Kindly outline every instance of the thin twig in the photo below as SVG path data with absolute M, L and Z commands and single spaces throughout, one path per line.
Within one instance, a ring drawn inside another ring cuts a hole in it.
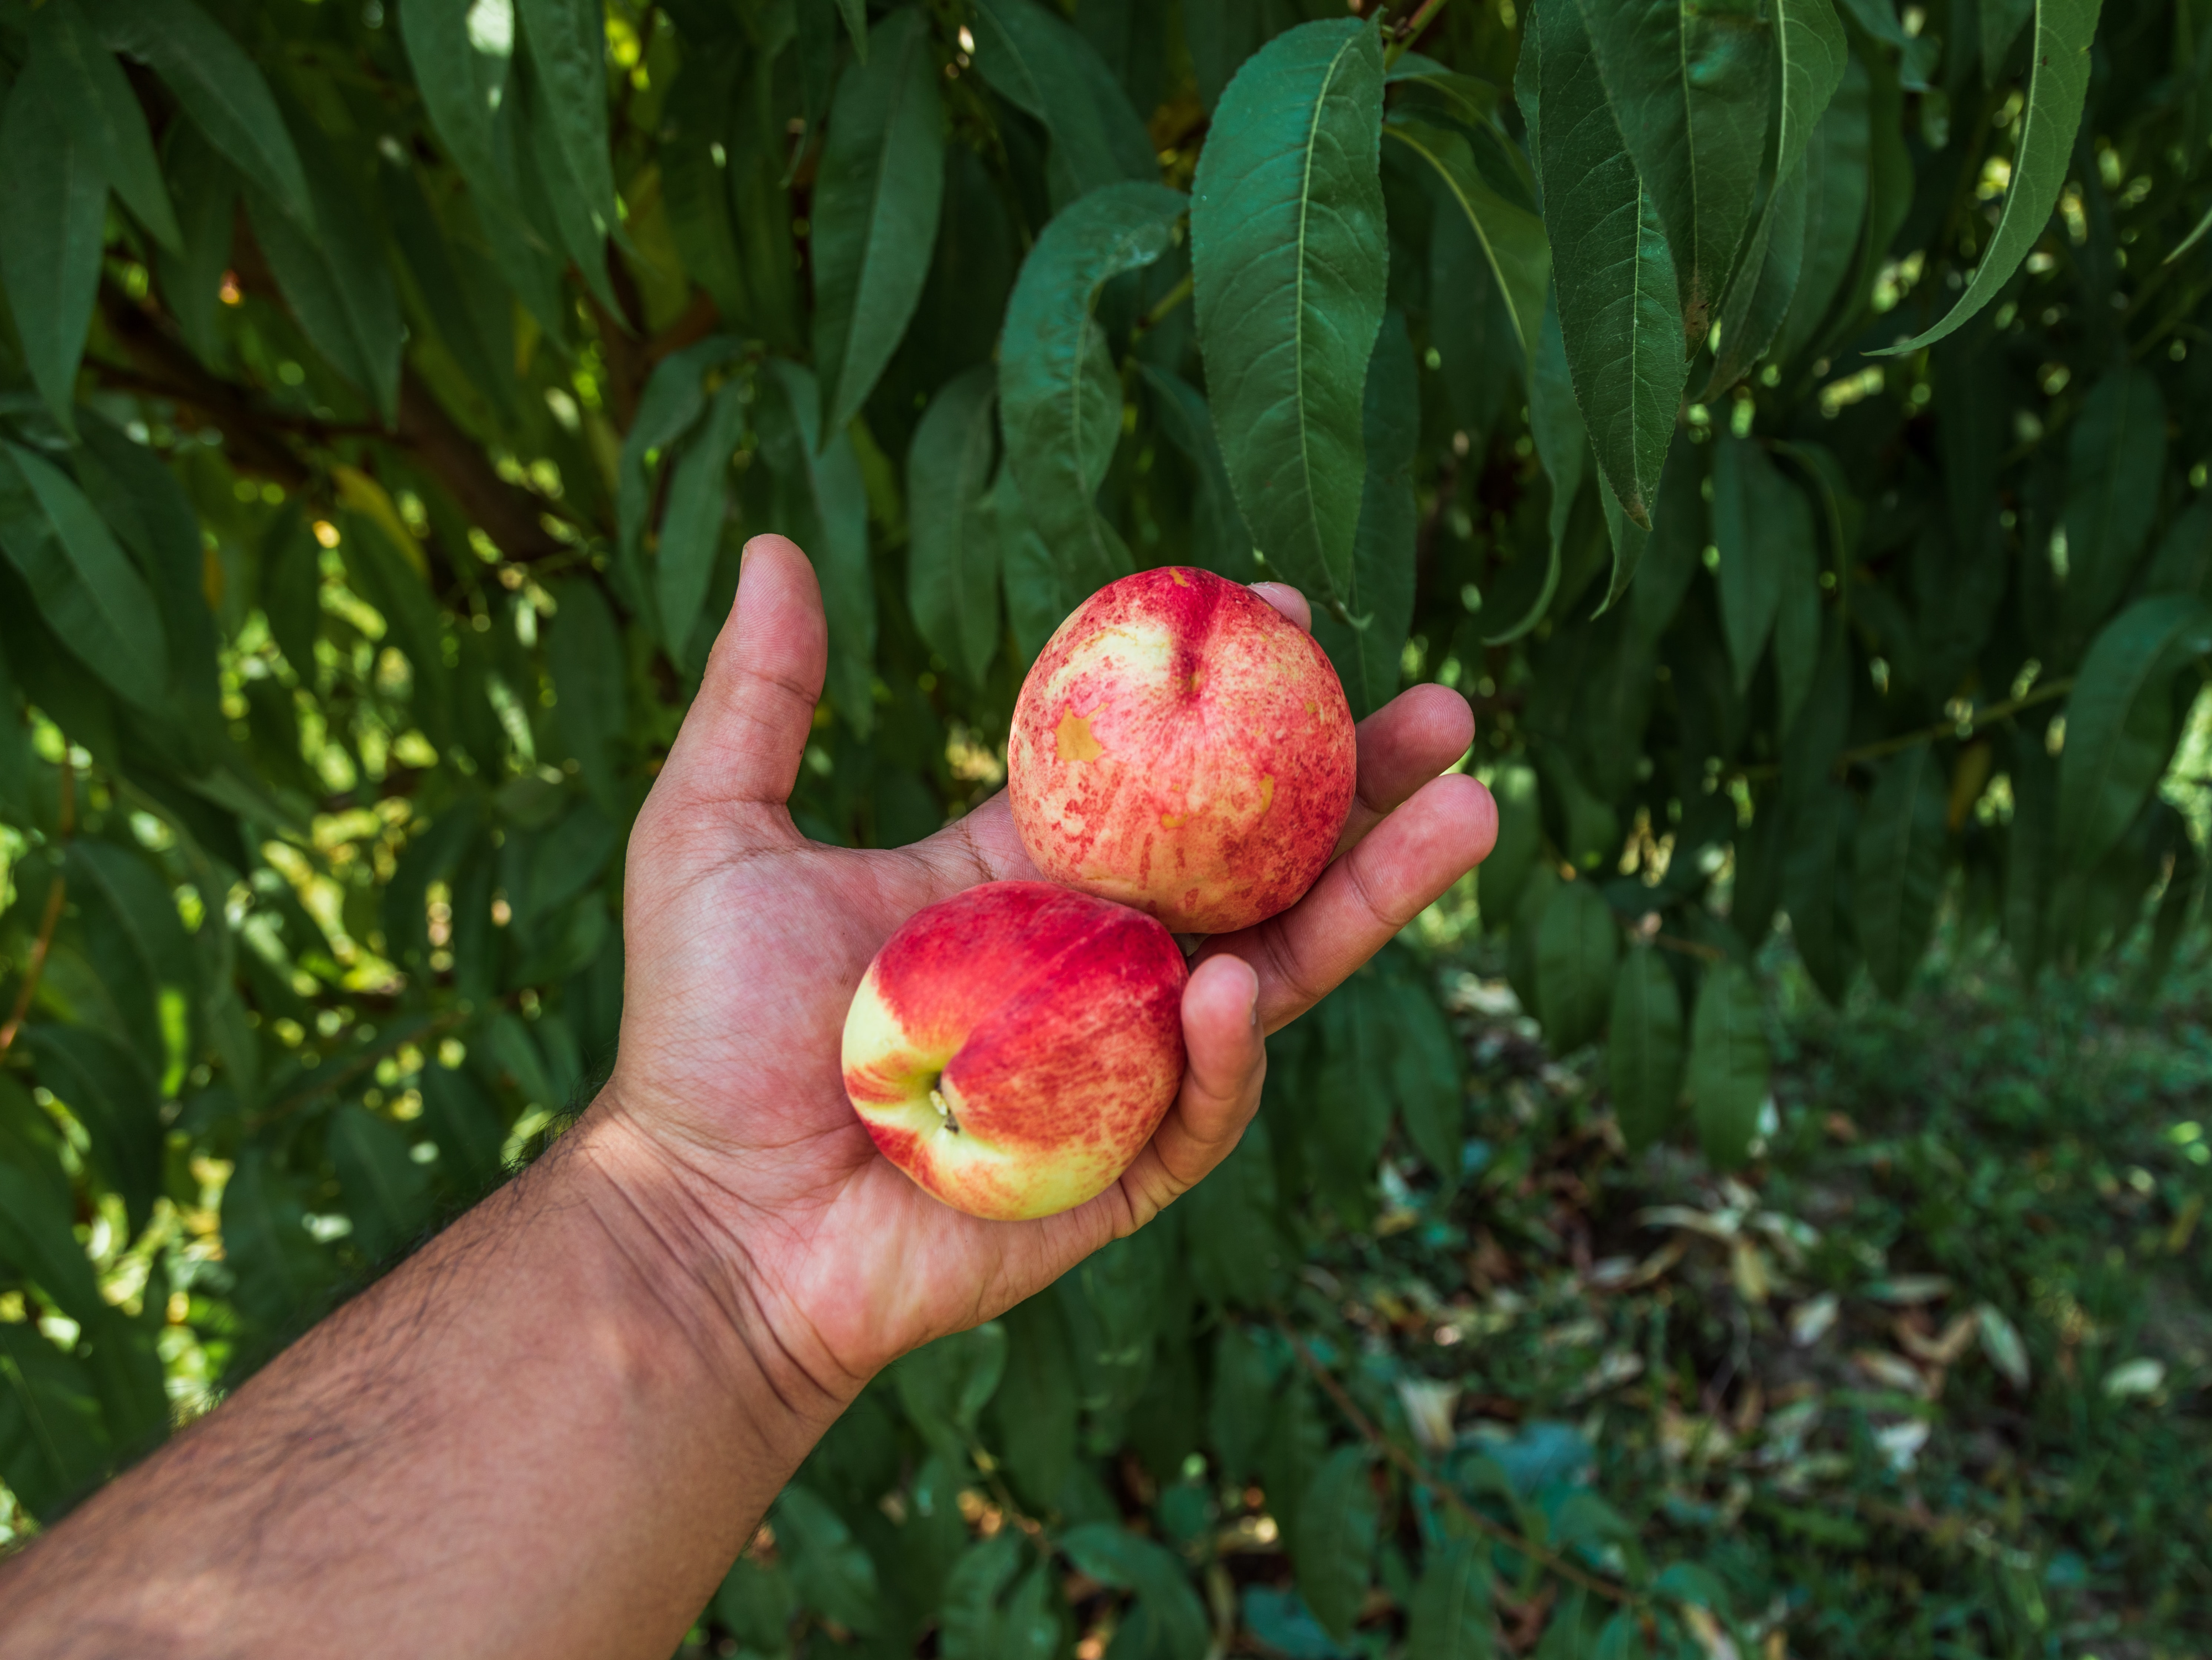
M 1408 20 L 1395 27 L 1396 38 L 1386 50 L 1385 58 L 1386 68 L 1395 62 L 1421 34 L 1444 3 L 1444 0 L 1424 0 L 1422 3 Z
M 1465 1521 L 1565 1578 L 1620 1604 L 1636 1606 L 1644 1600 L 1633 1591 L 1577 1566 L 1472 1507 L 1455 1490 L 1423 1468 L 1418 1461 L 1385 1437 L 1334 1376 L 1322 1367 L 1287 1322 L 1277 1322 L 1300 1360 L 1364 1440 L 1410 1477 L 1454 1509 Z
M 26 966 L 23 981 L 6 1024 L 0 1027 L 0 1056 L 6 1055 L 28 1013 L 64 909 L 66 891 L 65 875 L 58 870 L 54 873 L 38 931 Z M 74 767 L 65 750 L 59 767 L 56 847 L 65 846 L 74 829 Z
M 1946 721 L 1874 743 L 1840 751 L 1835 758 L 1834 769 L 1838 771 L 1926 743 L 1948 738 L 1963 739 L 1978 734 L 1983 728 L 2038 704 L 2064 695 L 2075 685 L 2075 676 L 2057 678 L 2037 686 L 2026 694 L 1977 709 L 1964 721 Z M 1734 775 L 1749 781 L 1762 781 L 1778 776 L 1781 769 L 1777 763 L 1763 763 L 1736 769 Z

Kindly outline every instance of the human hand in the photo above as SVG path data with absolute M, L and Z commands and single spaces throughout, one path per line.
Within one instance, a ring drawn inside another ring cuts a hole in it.
M 811 566 L 785 538 L 763 535 L 748 544 L 736 606 L 714 647 L 701 690 L 638 820 L 629 845 L 624 909 L 627 984 L 618 1061 L 594 1116 L 672 1174 L 651 1226 L 696 1245 L 683 1259 L 713 1263 L 706 1292 L 750 1347 L 841 1402 L 899 1353 L 990 1317 L 1045 1286 L 1102 1244 L 1140 1227 L 1227 1156 L 1256 1109 L 1266 1061 L 1262 1037 L 1311 1006 L 1491 849 L 1495 805 L 1474 778 L 1441 774 L 1472 739 L 1466 700 L 1440 686 L 1414 687 L 1359 726 L 1358 794 L 1334 861 L 1297 906 L 1261 925 L 1205 943 L 1182 998 L 1188 1069 L 1179 1097 L 1137 1160 L 1114 1186 L 1076 1210 L 1030 1222 L 986 1222 L 946 1207 L 879 1155 L 842 1090 L 840 1050 L 845 1010 L 866 967 L 889 934 L 913 912 L 981 881 L 1036 878 L 1002 794 L 907 849 L 862 851 L 817 845 L 799 833 L 787 810 L 827 666 L 826 623 Z M 1303 628 L 1308 608 L 1293 589 L 1262 583 L 1257 591 Z

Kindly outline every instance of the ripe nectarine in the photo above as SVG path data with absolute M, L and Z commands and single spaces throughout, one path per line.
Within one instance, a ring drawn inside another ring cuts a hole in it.
M 1060 625 L 1030 669 L 1018 698 L 1009 742 L 1010 801 L 1017 828 L 1031 860 L 1046 877 L 1143 909 L 1176 932 L 1220 933 L 1247 927 L 1286 908 L 1303 896 L 1328 863 L 1352 805 L 1355 778 L 1354 724 L 1336 672 L 1318 643 L 1249 589 L 1198 569 L 1163 568 L 1122 578 L 1092 595 Z
M 1188 973 L 1182 952 L 1164 927 L 1133 909 L 1043 882 L 996 882 L 980 885 L 915 914 L 891 935 L 869 966 L 848 1011 L 842 1048 L 846 1091 L 882 1153 L 937 1199 L 971 1214 L 1000 1220 L 1044 1216 L 1081 1204 L 1112 1183 L 1141 1150 L 1175 1098 L 1185 1066 L 1180 1003 Z

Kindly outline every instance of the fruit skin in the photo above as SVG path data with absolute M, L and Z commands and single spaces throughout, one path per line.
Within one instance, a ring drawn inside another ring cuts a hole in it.
M 1079 1205 L 1111 1185 L 1140 1151 L 1176 1098 L 1185 1067 L 1180 1000 L 1188 974 L 1182 952 L 1164 927 L 1134 910 L 1044 882 L 987 883 L 916 913 L 890 937 L 867 970 L 849 1009 L 842 1044 L 845 1089 L 880 1152 L 927 1191 L 952 1207 L 990 1219 L 1046 1216 Z M 941 1114 L 931 1097 L 933 1087 L 950 1110 Z
M 1177 933 L 1221 933 L 1244 927 L 1283 910 L 1304 895 L 1329 860 L 1353 800 L 1357 751 L 1352 718 L 1335 671 L 1319 644 L 1251 590 L 1202 570 L 1165 567 L 1121 579 L 1092 595 L 1061 624 L 1029 672 L 1016 707 L 1009 746 L 1010 805 L 1024 848 L 1044 876 L 1143 909 Z

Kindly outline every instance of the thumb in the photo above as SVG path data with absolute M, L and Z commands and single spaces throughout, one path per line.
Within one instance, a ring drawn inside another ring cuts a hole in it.
M 827 668 L 827 629 L 819 587 L 811 563 L 795 543 L 778 534 L 753 537 L 744 547 L 734 606 L 714 643 L 703 680 L 663 770 L 664 780 L 684 799 L 726 804 L 747 803 L 781 807 L 787 802 L 797 779 Z

